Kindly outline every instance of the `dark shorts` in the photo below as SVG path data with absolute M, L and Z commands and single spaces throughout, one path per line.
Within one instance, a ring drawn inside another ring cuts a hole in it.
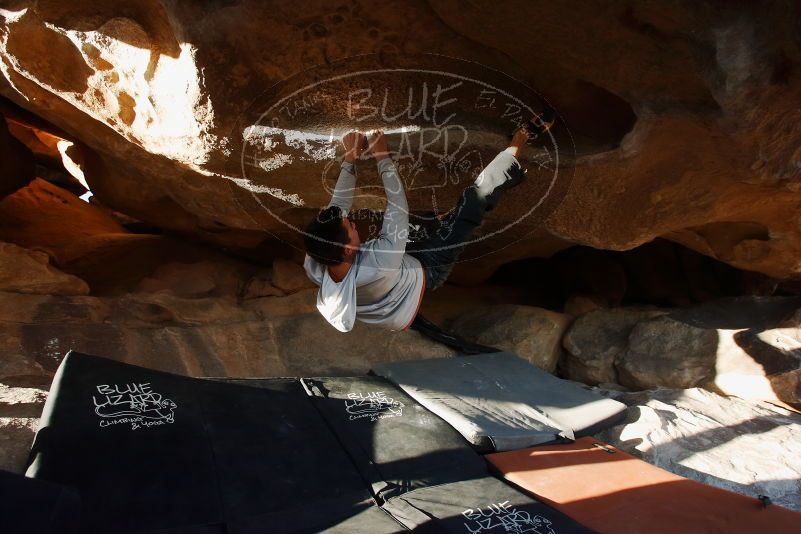
M 473 232 L 481 223 L 486 212 L 486 201 L 479 196 L 475 188 L 471 186 L 466 188 L 462 193 L 456 207 L 443 218 L 431 231 L 430 235 L 418 241 L 409 242 L 405 251 L 420 261 L 424 268 L 426 279 L 426 290 L 431 291 L 439 288 L 444 284 Z

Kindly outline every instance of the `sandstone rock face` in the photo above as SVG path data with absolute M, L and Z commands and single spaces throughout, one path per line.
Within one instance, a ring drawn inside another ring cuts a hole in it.
M 243 264 L 234 260 L 226 261 L 214 261 L 206 260 L 194 263 L 183 263 L 171 262 L 158 267 L 151 276 L 141 281 L 134 292 L 139 293 L 152 293 L 165 292 L 176 296 L 190 298 L 197 298 L 223 296 L 236 296 L 242 292 L 243 279 L 247 277 L 249 269 Z
M 636 393 L 613 393 L 616 399 L 629 405 L 628 416 L 624 423 L 603 432 L 597 437 L 666 470 L 694 480 L 753 497 L 766 495 L 775 503 L 801 512 L 801 444 L 797 437 L 801 431 L 801 414 L 766 403 L 721 396 L 698 388 L 683 390 L 661 390 Z
M 10 134 L 5 120 L 0 120 L 0 158 L 4 163 L 3 177 L 0 181 L 0 199 L 27 185 L 34 177 L 34 161 L 30 150 Z
M 14 353 L 9 349 L 0 362 L 0 378 L 4 383 L 23 384 L 46 384 L 51 373 L 45 366 L 50 366 L 50 362 L 44 362 L 40 363 L 34 359 L 34 355 L 23 354 L 18 351 Z
M 119 295 L 136 291 L 140 283 L 143 291 L 173 290 L 180 292 L 198 292 L 203 284 L 215 286 L 214 294 L 236 294 L 238 286 L 260 268 L 229 257 L 218 250 L 177 237 L 130 232 L 109 209 L 84 201 L 62 188 L 38 178 L 29 185 L 0 201 L 0 239 L 24 247 L 47 252 L 56 267 L 87 282 L 94 295 Z M 168 267 L 171 263 L 196 267 Z M 165 279 L 158 283 L 159 276 Z
M 593 311 L 608 308 L 607 304 L 603 298 L 593 295 L 574 294 L 574 295 L 569 296 L 565 302 L 563 311 L 567 314 L 576 317 L 581 316 Z
M 24 473 L 27 466 L 28 455 L 38 428 L 39 421 L 38 416 L 36 418 L 22 417 L 0 417 L 0 469 L 20 473 Z
M 37 178 L 27 186 L 0 201 L 0 239 L 28 248 L 35 247 L 45 250 L 60 264 L 88 255 L 94 247 L 86 245 L 99 236 L 129 233 L 111 214 L 80 199 L 68 191 Z
M 73 194 L 37 177 L 31 183 L 0 201 L 0 239 L 26 248 L 39 250 L 47 253 L 55 266 L 86 281 L 91 287 L 104 285 L 96 282 L 94 273 L 102 273 L 101 276 L 113 276 L 134 263 L 120 253 L 119 243 L 140 243 L 148 241 L 148 236 L 133 235 L 106 211 L 85 202 Z M 117 258 L 112 260 L 108 252 L 112 248 Z M 114 270 L 114 264 L 121 266 Z M 126 247 L 132 252 L 133 247 Z
M 82 196 L 88 189 L 83 172 L 89 149 L 77 141 L 64 139 L 65 134 L 39 117 L 4 100 L 0 104 L 0 111 L 5 115 L 10 134 L 24 145 L 33 156 L 36 164 L 35 169 L 36 175 Z
M 16 293 L 0 293 L 0 383 L 47 384 L 63 356 L 72 349 L 169 372 L 192 376 L 309 376 L 365 374 L 374 362 L 452 355 L 452 351 L 411 331 L 393 333 L 359 323 L 349 334 L 339 333 L 325 322 L 315 307 L 315 292 L 306 290 L 286 297 L 267 297 L 238 301 L 236 296 L 185 298 L 164 291 L 113 297 L 27 295 Z
M 507 351 L 513 352 L 541 368 L 553 373 L 562 353 L 560 341 L 570 321 L 569 316 L 540 308 L 518 305 L 498 305 L 485 308 L 476 308 L 457 318 L 451 325 L 451 332 L 473 342 Z
M 648 389 L 658 387 L 680 388 L 701 386 L 742 398 L 784 402 L 796 407 L 801 406 L 801 336 L 799 332 L 799 314 L 792 315 L 801 302 L 798 298 L 780 297 L 743 297 L 714 301 L 694 307 L 674 310 L 634 311 L 623 309 L 601 310 L 580 317 L 570 327 L 563 340 L 567 353 L 562 367 L 569 378 L 594 384 L 617 383 L 632 389 Z
M 525 301 L 517 288 L 492 285 L 486 285 L 471 287 L 463 287 L 447 284 L 425 296 L 421 305 L 420 313 L 425 317 L 435 323 L 448 329 L 454 321 L 464 314 L 477 309 L 482 309 L 503 304 L 521 304 Z
M 0 382 L 0 469 L 20 473 L 25 471 L 28 456 L 47 395 L 47 391 L 36 387 L 10 387 Z
M 272 296 L 284 296 L 287 294 L 284 291 L 274 286 L 268 276 L 262 276 L 256 275 L 246 282 L 242 295 L 243 300 Z
M 89 287 L 84 281 L 74 276 L 63 273 L 50 266 L 49 257 L 46 253 L 27 249 L 8 243 L 0 243 L 0 291 L 57 295 L 84 295 L 89 293 Z
M 316 287 L 314 283 L 309 279 L 301 265 L 287 260 L 278 259 L 273 262 L 272 269 L 272 284 L 279 289 L 287 293 L 294 293 L 303 289 L 307 289 Z
M 147 222 L 230 246 L 256 246 L 268 230 L 298 240 L 275 216 L 297 225 L 329 200 L 317 177 L 320 165 L 298 159 L 290 164 L 281 149 L 262 162 L 282 171 L 260 182 L 244 175 L 238 151 L 255 103 L 278 82 L 315 67 L 322 77 L 343 73 L 336 65 L 345 58 L 370 54 L 370 69 L 394 68 L 399 63 L 423 66 L 422 54 L 435 50 L 446 57 L 464 57 L 505 73 L 540 91 L 560 112 L 561 147 L 577 156 L 560 161 L 561 171 L 573 182 L 561 204 L 543 224 L 517 225 L 509 238 L 537 236 L 474 262 L 468 271 L 488 276 L 495 265 L 517 258 L 550 255 L 573 242 L 622 251 L 662 236 L 741 268 L 785 278 L 799 273 L 801 234 L 798 227 L 801 129 L 798 24 L 801 8 L 796 2 L 771 5 L 657 2 L 636 6 L 617 0 L 604 9 L 523 2 L 465 4 L 452 0 L 333 5 L 320 0 L 268 10 L 255 0 L 195 4 L 137 0 L 118 6 L 79 1 L 67 5 L 22 0 L 2 12 L 0 94 L 52 122 L 96 153 L 83 168 L 87 183 L 104 205 Z M 471 134 L 470 148 L 483 153 L 502 142 L 509 125 L 476 112 L 462 122 Z M 489 233 L 514 221 L 514 210 L 533 204 L 536 188 L 505 200 L 505 209 L 493 212 L 483 232 Z M 445 210 L 465 184 L 445 183 L 440 194 Z M 431 195 L 425 190 L 410 193 L 411 208 L 424 209 Z M 388 105 L 403 110 L 408 93 L 393 91 Z M 420 115 L 384 126 L 429 126 Z M 299 100 L 287 113 L 292 116 L 316 104 Z M 351 110 L 344 95 L 333 95 L 336 108 Z M 394 84 L 375 75 L 375 93 Z M 474 245 L 468 254 L 491 252 L 493 245 Z

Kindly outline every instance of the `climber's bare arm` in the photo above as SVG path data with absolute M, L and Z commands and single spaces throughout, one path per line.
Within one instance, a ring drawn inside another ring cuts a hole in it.
M 348 133 L 343 137 L 342 141 L 345 151 L 340 172 L 329 206 L 338 206 L 346 215 L 352 205 L 354 191 L 356 183 L 356 174 L 355 164 L 356 160 L 360 158 L 364 149 L 363 146 L 366 141 L 365 136 L 359 132 L 353 131 Z
M 513 137 L 511 141 L 507 150 L 512 153 L 512 155 L 516 156 L 522 147 L 526 144 L 529 137 L 529 134 L 526 128 L 521 127 L 514 131 Z

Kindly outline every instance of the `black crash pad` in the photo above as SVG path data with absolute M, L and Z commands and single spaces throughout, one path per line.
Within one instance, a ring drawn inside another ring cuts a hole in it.
M 547 505 L 533 499 L 492 477 L 457 482 L 415 490 L 389 500 L 382 506 L 400 522 L 416 532 L 443 532 L 465 534 L 574 534 L 594 532 Z
M 326 420 L 332 427 L 365 480 L 372 488 L 375 495 L 382 499 L 421 487 L 485 476 L 487 472 L 486 463 L 454 429 L 439 417 L 426 409 L 389 381 L 379 376 L 304 378 L 302 382 Z
M 323 531 L 351 518 L 356 521 L 375 504 L 361 478 L 296 379 L 259 380 L 259 387 L 218 381 L 187 378 L 70 351 L 57 371 L 34 444 L 28 475 L 74 487 L 82 497 L 86 532 L 228 532 L 234 534 L 257 532 Z M 397 524 L 391 521 L 376 532 L 396 530 Z
M 0 533 L 56 534 L 71 534 L 79 532 L 80 511 L 81 503 L 77 493 L 61 485 L 26 477 L 21 475 L 0 470 Z
M 354 504 L 352 499 L 345 498 L 325 501 L 317 501 L 310 505 L 301 506 L 265 516 L 251 516 L 231 524 L 229 532 L 278 533 L 315 533 L 322 532 L 328 534 L 395 534 L 409 531 L 406 527 L 393 518 L 391 514 L 372 503 L 368 504 L 362 503 Z

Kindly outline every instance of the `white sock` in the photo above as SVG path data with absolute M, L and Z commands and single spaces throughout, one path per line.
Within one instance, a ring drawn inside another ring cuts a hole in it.
M 485 197 L 492 193 L 495 188 L 511 178 L 505 171 L 516 162 L 515 154 L 517 150 L 515 147 L 509 147 L 498 154 L 481 172 L 474 183 L 480 197 Z

